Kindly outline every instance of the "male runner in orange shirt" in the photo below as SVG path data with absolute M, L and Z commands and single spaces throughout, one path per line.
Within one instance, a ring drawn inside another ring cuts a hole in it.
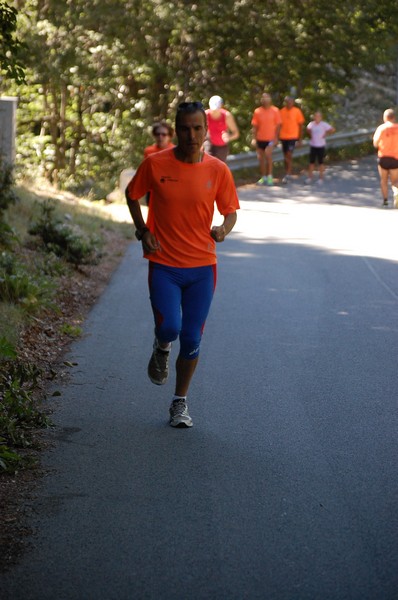
M 281 122 L 279 109 L 272 105 L 272 101 L 271 97 L 268 93 L 264 93 L 261 98 L 261 106 L 255 109 L 251 123 L 253 127 L 253 138 L 252 143 L 257 149 L 257 155 L 259 162 L 261 176 L 257 184 L 262 185 L 266 184 L 272 187 L 273 183 L 272 170 L 273 170 L 272 151 L 277 144 L 280 125 Z
M 168 359 L 172 342 L 179 337 L 180 349 L 176 364 L 176 381 L 175 394 L 169 410 L 171 427 L 191 427 L 192 423 L 186 402 L 189 386 L 198 362 L 199 348 L 204 326 L 210 307 L 216 283 L 216 257 L 215 242 L 222 242 L 234 226 L 239 205 L 235 187 L 231 173 L 225 164 L 203 152 L 202 148 L 207 132 L 207 122 L 203 104 L 196 102 L 184 102 L 178 106 L 176 117 L 176 131 L 178 142 L 175 148 L 150 156 L 141 164 L 126 190 L 126 198 L 136 229 L 136 236 L 142 243 L 145 258 L 149 259 L 149 282 L 150 296 L 155 322 L 155 338 L 153 351 L 148 367 L 148 376 L 153 383 L 161 385 L 166 382 L 168 375 Z M 138 199 L 148 191 L 152 192 L 147 223 L 143 219 Z M 214 210 L 214 201 L 224 218 L 223 225 L 211 227 Z
M 279 138 L 282 144 L 282 148 L 284 156 L 285 174 L 282 180 L 282 183 L 287 183 L 292 173 L 292 156 L 296 143 L 301 146 L 303 134 L 303 127 L 305 120 L 302 111 L 294 105 L 294 100 L 291 96 L 286 96 L 284 101 L 285 105 L 280 111 L 281 121 L 281 125 L 279 133 Z
M 384 111 L 383 118 L 384 123 L 376 129 L 373 139 L 373 143 L 378 152 L 378 167 L 380 178 L 380 185 L 383 198 L 383 206 L 388 206 L 388 182 L 389 176 L 392 185 L 394 200 L 394 207 L 398 209 L 398 124 L 395 123 L 395 115 L 393 109 L 388 109 Z

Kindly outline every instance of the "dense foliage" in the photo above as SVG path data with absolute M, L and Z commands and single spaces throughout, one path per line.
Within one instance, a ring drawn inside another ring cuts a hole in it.
M 264 87 L 272 92 L 277 102 L 290 90 L 303 99 L 304 110 L 309 111 L 319 105 L 328 107 L 354 77 L 357 69 L 368 68 L 393 58 L 398 30 L 398 13 L 392 13 L 390 0 L 353 0 L 349 4 L 336 0 L 212 0 L 194 3 L 183 0 L 65 0 L 20 0 L 13 3 L 19 11 L 19 34 L 26 44 L 24 59 L 27 71 L 27 84 L 13 90 L 20 97 L 19 120 L 19 160 L 33 173 L 39 171 L 52 181 L 67 185 L 78 184 L 97 193 L 111 189 L 120 170 L 140 160 L 143 147 L 149 142 L 148 127 L 156 118 L 172 117 L 177 102 L 187 99 L 207 100 L 211 94 L 220 93 L 234 113 L 243 134 L 234 149 L 247 149 L 251 113 Z
M 14 79 L 19 83 L 24 82 L 24 70 L 19 58 L 19 53 L 21 48 L 21 44 L 19 40 L 16 36 L 17 22 L 17 9 L 3 0 L 0 0 L 0 73 L 2 72 L 9 78 Z

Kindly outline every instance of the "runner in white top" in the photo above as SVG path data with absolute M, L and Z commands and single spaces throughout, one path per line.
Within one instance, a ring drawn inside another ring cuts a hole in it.
M 322 113 L 318 110 L 314 115 L 314 120 L 309 123 L 307 127 L 307 131 L 310 136 L 310 152 L 308 177 L 307 182 L 311 183 L 313 178 L 313 174 L 316 161 L 319 163 L 319 183 L 322 184 L 324 179 L 325 166 L 324 161 L 326 142 L 326 136 L 335 132 L 335 129 L 328 123 L 322 120 Z

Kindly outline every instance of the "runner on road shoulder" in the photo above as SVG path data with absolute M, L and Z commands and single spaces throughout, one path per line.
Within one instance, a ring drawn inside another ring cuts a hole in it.
M 208 133 L 206 142 L 209 148 L 207 153 L 226 163 L 229 151 L 229 142 L 233 141 L 239 138 L 240 133 L 235 120 L 231 112 L 223 108 L 224 102 L 220 96 L 216 95 L 210 98 L 209 103 L 209 107 L 206 111 L 208 129 Z
M 267 93 L 263 93 L 261 99 L 261 106 L 255 109 L 253 115 L 251 123 L 253 127 L 253 137 L 252 144 L 256 146 L 261 176 L 257 183 L 259 185 L 266 185 L 273 186 L 273 163 L 272 154 L 273 148 L 277 145 L 280 126 L 281 121 L 279 109 L 273 105 L 271 96 Z
M 192 423 L 186 401 L 190 383 L 198 362 L 200 344 L 205 323 L 210 307 L 216 283 L 216 243 L 222 243 L 234 226 L 239 203 L 231 172 L 224 163 L 202 151 L 202 147 L 207 133 L 206 115 L 202 104 L 198 102 L 185 102 L 178 105 L 175 126 L 178 143 L 176 147 L 153 155 L 142 162 L 126 190 L 126 198 L 136 230 L 136 236 L 142 243 L 144 256 L 149 262 L 149 289 L 155 324 L 155 337 L 152 354 L 148 367 L 148 375 L 151 381 L 158 385 L 164 384 L 168 377 L 168 361 L 172 342 L 179 337 L 180 349 L 176 364 L 176 379 L 175 394 L 169 409 L 170 425 L 174 427 L 191 427 Z M 151 196 L 147 224 L 143 218 L 138 200 L 150 190 Z M 221 225 L 211 227 L 214 211 L 214 201 L 224 219 Z
M 286 96 L 284 100 L 285 106 L 280 111 L 281 121 L 281 125 L 279 133 L 279 138 L 281 142 L 284 156 L 285 175 L 282 180 L 282 183 L 287 183 L 292 174 L 292 168 L 293 154 L 296 144 L 302 145 L 303 127 L 305 120 L 302 111 L 295 104 L 295 100 L 290 96 Z
M 383 119 L 384 123 L 377 128 L 374 134 L 373 141 L 374 146 L 378 151 L 378 168 L 380 179 L 380 184 L 383 201 L 382 206 L 388 206 L 388 179 L 391 183 L 393 192 L 393 206 L 398 209 L 398 125 L 395 121 L 395 115 L 394 110 L 390 108 L 385 110 L 383 114 Z
M 307 131 L 310 136 L 310 145 L 309 166 L 308 177 L 306 181 L 308 183 L 312 183 L 314 169 L 316 162 L 318 162 L 319 168 L 319 178 L 318 183 L 323 185 L 324 179 L 324 175 L 325 169 L 324 160 L 326 149 L 326 136 L 333 134 L 335 130 L 330 124 L 322 120 L 322 113 L 319 111 L 315 111 L 313 120 L 307 125 Z

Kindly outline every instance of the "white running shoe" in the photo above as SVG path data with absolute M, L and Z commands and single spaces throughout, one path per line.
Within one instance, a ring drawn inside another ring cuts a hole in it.
M 191 418 L 188 412 L 188 408 L 186 403 L 184 399 L 179 399 L 172 402 L 169 409 L 170 418 L 169 422 L 172 427 L 184 428 L 188 427 L 192 427 L 193 423 Z

